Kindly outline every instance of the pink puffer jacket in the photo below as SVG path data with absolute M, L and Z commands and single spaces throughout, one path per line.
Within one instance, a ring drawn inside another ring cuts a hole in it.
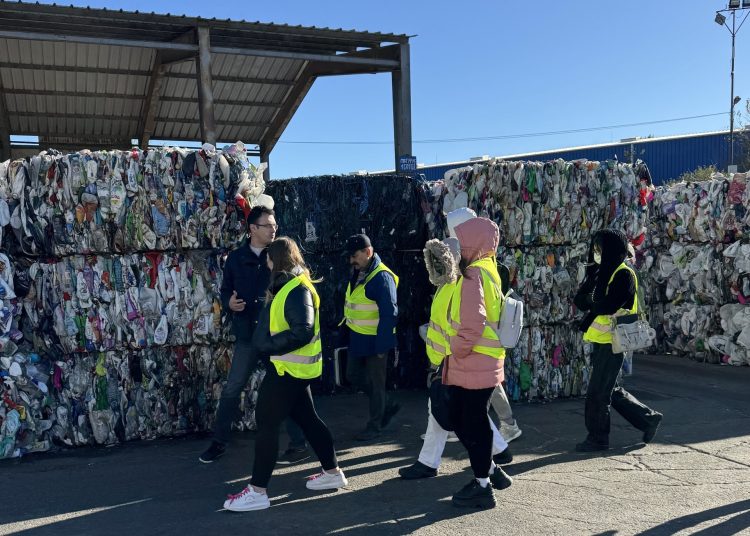
M 480 268 L 468 268 L 462 284 L 460 317 L 461 324 L 456 335 L 450 338 L 451 354 L 445 362 L 443 373 L 443 384 L 454 385 L 469 389 L 480 389 L 491 388 L 501 384 L 504 378 L 503 361 L 471 351 L 482 334 L 486 317 L 481 272 Z M 462 259 L 467 266 L 476 260 L 495 254 L 499 240 L 499 229 L 495 223 L 485 218 L 474 218 L 457 226 L 454 231 L 461 245 Z

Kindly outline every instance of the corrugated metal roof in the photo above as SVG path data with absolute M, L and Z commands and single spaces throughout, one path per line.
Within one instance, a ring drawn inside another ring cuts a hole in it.
M 218 45 L 230 45 L 241 40 L 251 41 L 258 46 L 268 46 L 274 50 L 281 46 L 290 49 L 300 48 L 304 50 L 326 50 L 341 51 L 359 46 L 375 45 L 386 42 L 405 43 L 410 38 L 406 35 L 399 34 L 289 25 L 271 23 L 239 21 L 228 19 L 193 17 L 175 14 L 164 14 L 101 8 L 67 6 L 55 4 L 36 4 L 1 0 L 0 9 L 11 14 L 29 30 L 41 29 L 47 31 L 52 28 L 63 33 L 71 26 L 90 26 L 93 33 L 99 27 L 112 36 L 127 36 L 134 26 L 145 38 L 166 41 L 171 40 L 198 26 L 207 26 L 213 28 Z M 55 17 L 47 21 L 39 17 L 39 13 Z M 275 42 L 279 36 L 285 37 L 283 44 Z
M 0 1 L 0 93 L 8 112 L 10 134 L 49 136 L 63 135 L 85 139 L 101 134 L 120 139 L 141 138 L 150 84 L 160 49 L 165 68 L 155 108 L 155 121 L 151 139 L 199 140 L 200 135 L 196 65 L 197 42 L 194 33 L 198 26 L 208 26 L 210 34 L 212 85 L 217 134 L 221 142 L 239 139 L 251 144 L 265 142 L 273 134 L 276 139 L 296 107 L 300 91 L 294 92 L 295 84 L 303 88 L 310 77 L 329 74 L 390 71 L 398 68 L 386 43 L 407 43 L 409 37 L 402 35 L 211 19 L 173 15 Z M 364 48 L 373 53 L 364 59 L 356 54 Z M 315 62 L 313 75 L 304 70 Z M 343 61 L 348 69 L 340 70 Z

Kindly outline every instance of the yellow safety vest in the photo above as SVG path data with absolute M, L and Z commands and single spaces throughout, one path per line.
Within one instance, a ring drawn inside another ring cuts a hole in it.
M 322 344 L 320 336 L 319 313 L 320 299 L 309 277 L 303 274 L 298 276 L 286 283 L 273 299 L 270 310 L 270 334 L 274 335 L 290 329 L 284 313 L 285 302 L 290 292 L 301 284 L 305 286 L 312 294 L 315 314 L 313 339 L 307 344 L 295 350 L 280 356 L 271 356 L 271 360 L 280 376 L 288 373 L 297 379 L 313 379 L 322 375 Z
M 501 291 L 501 280 L 497 268 L 495 257 L 486 257 L 470 264 L 468 268 L 475 267 L 480 268 L 485 302 L 486 318 L 484 329 L 481 337 L 473 348 L 473 352 L 482 354 L 499 359 L 504 359 L 505 352 L 495 331 L 491 326 L 498 324 L 504 297 Z M 460 277 L 453 295 L 450 310 L 450 324 L 449 334 L 452 338 L 457 334 L 460 327 L 461 296 L 463 277 Z
M 377 335 L 377 330 L 379 322 L 379 310 L 376 302 L 367 298 L 365 288 L 368 283 L 380 272 L 385 271 L 392 275 L 398 288 L 399 278 L 390 269 L 381 262 L 366 278 L 362 285 L 357 285 L 352 292 L 350 282 L 348 286 L 345 299 L 344 314 L 344 320 L 347 326 L 353 331 L 360 334 L 372 336 Z
M 631 272 L 635 281 L 636 294 L 634 298 L 633 305 L 630 309 L 620 309 L 613 315 L 598 315 L 583 336 L 584 341 L 600 344 L 611 344 L 612 340 L 611 325 L 613 317 L 629 314 L 637 314 L 638 310 L 638 281 L 637 276 L 634 270 L 623 262 L 613 273 L 607 285 L 607 291 L 617 272 L 623 270 L 627 270 Z
M 448 318 L 451 299 L 455 290 L 457 282 L 443 284 L 435 294 L 431 306 L 431 310 L 427 333 L 426 348 L 426 352 L 430 362 L 437 366 L 441 364 L 445 357 L 450 354 L 449 331 L 450 322 Z

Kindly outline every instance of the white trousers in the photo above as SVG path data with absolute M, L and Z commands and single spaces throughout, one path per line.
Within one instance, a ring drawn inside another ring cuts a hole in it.
M 428 423 L 422 448 L 418 460 L 421 463 L 433 469 L 438 469 L 447 440 L 449 432 L 443 429 L 432 415 L 431 410 L 430 402 L 428 399 Z M 493 437 L 492 454 L 493 456 L 505 450 L 508 446 L 492 420 L 488 414 L 488 419 L 492 429 Z

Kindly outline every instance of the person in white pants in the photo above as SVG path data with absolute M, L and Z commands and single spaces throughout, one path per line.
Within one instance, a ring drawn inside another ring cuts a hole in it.
M 495 412 L 499 421 L 499 433 L 507 444 L 523 435 L 522 431 L 518 425 L 514 417 L 507 394 L 502 386 L 498 386 L 493 393 L 490 402 L 492 408 Z M 457 442 L 458 440 L 454 432 L 448 432 L 447 442 Z M 421 435 L 421 439 L 425 441 L 426 433 Z
M 418 463 L 433 471 L 421 471 L 413 466 L 400 469 L 400 475 L 405 479 L 423 478 L 436 475 L 440 465 L 443 452 L 450 433 L 442 428 L 432 414 L 429 400 L 428 409 L 429 414 L 427 427 L 422 448 L 418 458 Z M 488 415 L 493 434 L 493 443 L 492 450 L 493 460 L 496 465 L 504 465 L 512 462 L 512 455 L 508 449 L 508 445 L 492 420 Z M 426 473 L 421 476 L 416 476 L 420 473 Z

